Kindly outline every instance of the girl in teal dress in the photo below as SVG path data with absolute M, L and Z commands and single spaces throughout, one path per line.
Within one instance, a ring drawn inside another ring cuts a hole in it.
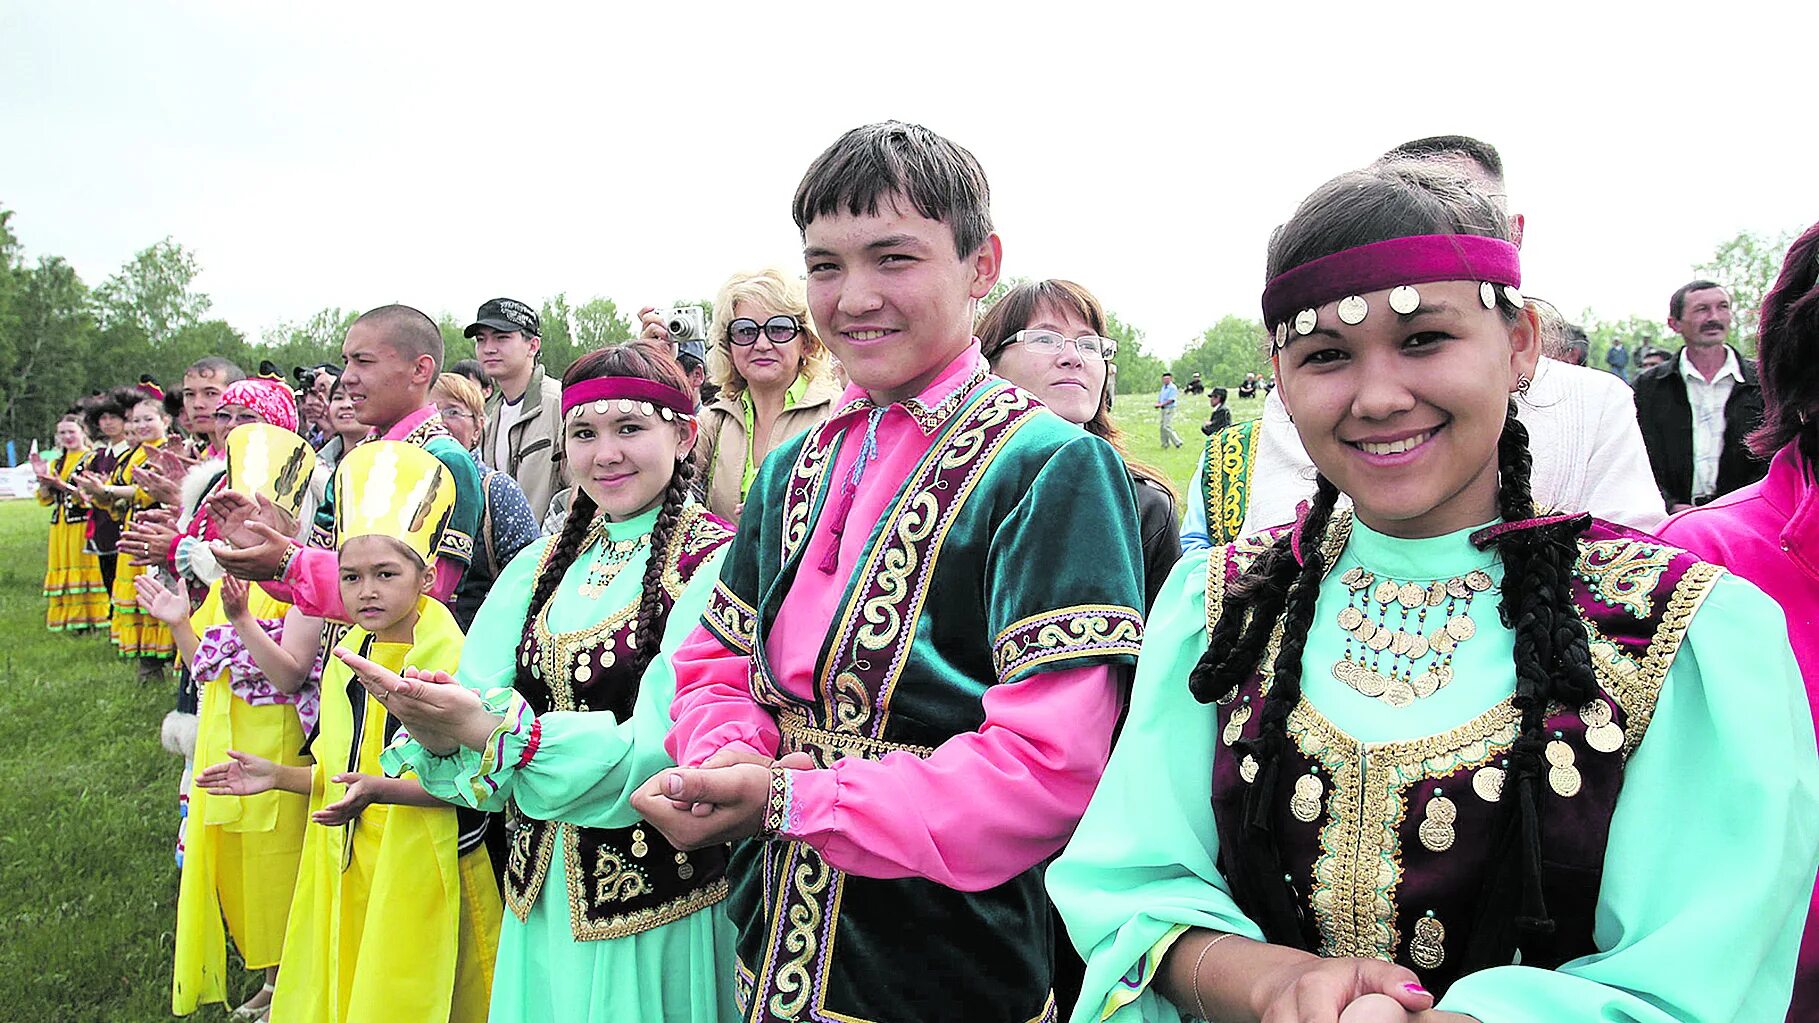
M 1537 318 L 1521 301 L 1518 253 L 1493 201 L 1434 166 L 1398 164 L 1351 173 L 1322 186 L 1272 238 L 1264 306 L 1281 393 L 1321 478 L 1298 524 L 1183 557 L 1153 609 L 1122 737 L 1074 840 L 1049 873 L 1049 889 L 1089 967 L 1072 1020 L 1539 1021 L 1781 1020 L 1787 1010 L 1796 948 L 1819 853 L 1819 756 L 1778 607 L 1750 584 L 1640 533 L 1532 505 L 1526 432 L 1508 411 L 1538 364 Z
M 406 727 L 383 756 L 388 773 L 413 770 L 433 795 L 506 814 L 511 835 L 505 882 L 507 908 L 494 975 L 492 1021 L 715 1021 L 732 1019 L 733 931 L 720 904 L 726 893 L 724 849 L 678 852 L 630 808 L 627 797 L 645 780 L 673 763 L 663 748 L 675 686 L 669 657 L 704 612 L 731 529 L 688 498 L 696 428 L 686 378 L 667 351 L 650 342 L 633 342 L 584 356 L 565 374 L 562 424 L 567 464 L 579 490 L 562 533 L 530 544 L 502 573 L 476 615 L 456 674 L 401 678 L 355 658 L 349 661 Z

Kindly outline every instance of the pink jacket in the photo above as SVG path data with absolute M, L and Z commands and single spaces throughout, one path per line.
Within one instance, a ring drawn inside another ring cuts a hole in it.
M 1658 533 L 1663 539 L 1754 583 L 1780 604 L 1786 616 L 1790 641 L 1805 681 L 1809 702 L 1819 711 L 1819 593 L 1819 488 L 1793 442 L 1775 454 L 1765 478 L 1706 505 L 1683 512 L 1668 520 Z M 1819 892 L 1815 891 L 1796 971 L 1792 1019 L 1807 1019 L 1819 1013 Z

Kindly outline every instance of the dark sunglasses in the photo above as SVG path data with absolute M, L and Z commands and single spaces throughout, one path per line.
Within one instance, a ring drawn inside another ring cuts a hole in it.
M 748 347 L 756 343 L 761 333 L 772 343 L 780 345 L 791 341 L 802 332 L 801 322 L 793 316 L 780 314 L 771 317 L 761 324 L 751 318 L 739 318 L 731 321 L 728 328 L 730 341 L 733 345 Z

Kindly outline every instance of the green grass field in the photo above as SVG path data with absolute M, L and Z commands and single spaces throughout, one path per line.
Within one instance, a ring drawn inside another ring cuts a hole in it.
M 0 869 L 0 891 L 6 894 L 4 938 L 0 944 L 0 1021 L 151 1021 L 169 1019 L 170 967 L 178 876 L 173 856 L 179 761 L 159 746 L 160 720 L 173 704 L 173 687 L 140 687 L 129 662 L 118 658 L 104 636 L 58 635 L 45 631 L 42 589 L 47 531 L 46 511 L 31 501 L 0 502 L 0 696 Z M 216 1007 L 193 1018 L 210 1021 L 230 1018 Z M 234 993 L 248 997 L 258 985 L 249 982 Z
M 173 704 L 172 686 L 141 687 L 104 637 L 54 635 L 43 629 L 42 583 L 47 525 L 44 510 L 32 501 L 7 501 L 0 508 L 0 679 L 0 855 L 0 891 L 7 894 L 5 939 L 0 941 L 0 977 L 7 994 L 0 996 L 0 1021 L 151 1021 L 168 1019 L 169 977 L 178 876 L 172 855 L 179 761 L 159 746 L 159 722 Z M 1186 396 L 1176 426 L 1185 446 L 1162 451 L 1151 397 L 1139 394 L 1122 396 L 1115 411 L 1131 455 L 1164 469 L 1184 492 L 1203 444 L 1204 400 Z M 1260 414 L 1261 400 L 1233 403 L 1234 416 L 1242 421 Z M 251 995 L 257 983 L 235 970 L 242 980 L 233 1003 Z M 217 1006 L 193 1017 L 206 1022 L 230 1018 Z

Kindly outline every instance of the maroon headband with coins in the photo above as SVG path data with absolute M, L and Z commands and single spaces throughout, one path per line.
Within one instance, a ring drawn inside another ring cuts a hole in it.
M 1262 302 L 1265 325 L 1278 348 L 1294 337 L 1312 333 L 1317 323 L 1316 309 L 1337 299 L 1339 320 L 1349 325 L 1362 322 L 1370 310 L 1362 295 L 1390 289 L 1387 303 L 1395 314 L 1411 313 L 1420 303 L 1414 284 L 1471 279 L 1480 282 L 1480 296 L 1487 308 L 1495 306 L 1498 286 L 1511 304 L 1521 307 L 1519 249 L 1503 239 L 1467 234 L 1407 236 L 1358 246 L 1308 262 L 1278 275 L 1265 287 Z
M 696 413 L 696 404 L 687 393 L 666 384 L 640 377 L 624 376 L 607 376 L 584 379 L 564 388 L 562 394 L 562 413 L 565 418 L 574 410 L 591 402 L 595 405 L 594 411 L 604 414 L 612 409 L 610 403 L 615 403 L 622 412 L 640 411 L 647 415 L 660 414 L 667 420 L 676 416 L 691 417 Z

